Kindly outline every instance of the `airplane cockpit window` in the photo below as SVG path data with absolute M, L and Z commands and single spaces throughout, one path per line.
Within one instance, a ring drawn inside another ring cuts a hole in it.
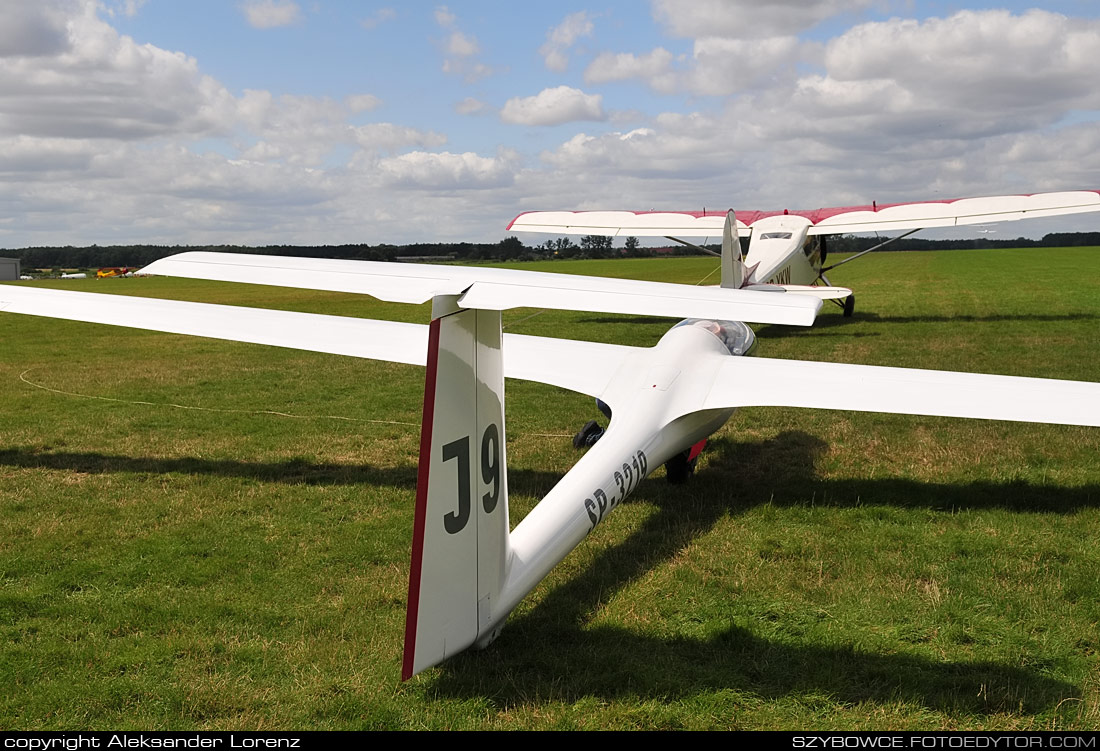
M 682 326 L 693 326 L 704 329 L 719 339 L 731 355 L 739 356 L 750 354 L 755 345 L 755 335 L 751 328 L 743 322 L 737 321 L 722 321 L 707 319 L 686 319 L 678 323 L 675 328 Z
M 767 232 L 760 235 L 760 239 L 764 240 L 779 239 L 788 240 L 792 238 L 792 232 Z

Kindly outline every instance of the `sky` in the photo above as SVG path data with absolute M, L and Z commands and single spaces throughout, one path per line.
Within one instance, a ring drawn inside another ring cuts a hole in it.
M 514 215 L 532 209 L 795 209 L 1100 187 L 1100 1 L 1055 0 L 1042 3 L 918 0 L 605 0 L 545 3 L 294 0 L 5 0 L 0 5 L 0 247 L 147 243 L 168 245 L 393 243 L 501 240 Z M 1100 231 L 1100 217 L 1084 215 L 995 226 L 993 237 L 1037 236 L 1050 231 Z

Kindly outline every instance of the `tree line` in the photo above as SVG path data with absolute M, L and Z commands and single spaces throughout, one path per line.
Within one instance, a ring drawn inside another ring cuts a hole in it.
M 494 243 L 422 243 L 402 245 L 384 244 L 375 245 L 357 244 L 314 246 L 293 245 L 245 246 L 230 245 L 212 246 L 119 245 L 75 247 L 30 247 L 0 251 L 0 256 L 19 258 L 24 269 L 140 267 L 167 256 L 187 251 L 201 251 L 380 261 L 430 260 L 435 261 L 520 261 L 684 255 L 701 255 L 700 251 L 689 246 L 642 247 L 636 237 L 627 237 L 623 247 L 615 247 L 611 237 L 591 235 L 580 238 L 579 244 L 565 237 L 547 240 L 539 245 L 528 246 L 513 236 Z M 890 244 L 884 250 L 926 250 L 1100 246 L 1100 232 L 1051 233 L 1038 240 L 1025 238 L 1007 239 L 933 240 L 906 238 Z M 881 238 L 847 235 L 828 237 L 829 253 L 861 251 L 881 242 Z M 703 246 L 718 252 L 720 244 Z M 743 247 L 747 248 L 747 238 L 742 238 Z

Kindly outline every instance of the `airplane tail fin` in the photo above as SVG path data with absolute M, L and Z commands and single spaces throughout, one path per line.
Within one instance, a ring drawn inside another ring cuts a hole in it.
M 741 249 L 735 213 L 731 208 L 727 214 L 723 229 L 723 235 L 721 255 L 721 288 L 739 289 L 744 286 L 746 276 L 741 254 Z
M 456 296 L 439 296 L 433 299 L 433 318 L 430 329 L 414 531 L 402 676 L 402 681 L 476 643 L 485 644 L 493 638 L 493 609 L 505 578 L 508 559 L 508 514 L 504 419 L 504 381 L 501 351 L 501 313 L 495 310 L 459 309 Z

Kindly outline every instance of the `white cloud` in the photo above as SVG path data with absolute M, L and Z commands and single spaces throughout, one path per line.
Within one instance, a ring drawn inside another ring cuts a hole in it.
M 607 112 L 604 98 L 565 85 L 511 100 L 499 114 L 502 122 L 530 125 L 602 120 L 585 134 L 579 125 L 541 132 L 509 130 L 531 153 L 477 153 L 463 141 L 443 152 L 451 126 L 442 118 L 428 130 L 407 125 L 395 100 L 386 101 L 387 122 L 362 124 L 382 103 L 373 94 L 340 92 L 334 96 L 281 96 L 265 90 L 233 95 L 184 54 L 134 42 L 106 24 L 108 8 L 94 0 L 0 3 L 0 190 L 6 209 L 0 220 L 0 243 L 7 245 L 131 242 L 190 243 L 321 243 L 499 239 L 505 220 L 523 208 L 692 207 L 792 208 L 1092 186 L 1100 169 L 1100 127 L 1089 121 L 1100 107 L 1098 22 L 1046 13 L 968 12 L 920 21 L 896 19 L 856 27 L 809 48 L 776 22 L 785 3 L 761 10 L 758 38 L 722 30 L 719 18 L 699 27 L 691 45 L 599 55 L 585 73 L 590 84 L 639 79 L 659 91 L 708 96 L 692 101 L 699 112 Z M 462 21 L 444 7 L 435 44 L 449 71 L 467 78 L 488 72 L 478 53 L 462 56 L 446 48 Z M 492 114 L 488 92 L 464 98 L 466 91 L 442 99 L 461 114 Z M 559 38 L 564 54 L 575 54 L 579 32 Z M 532 52 L 544 38 L 537 28 L 527 38 Z M 839 6 L 810 2 L 811 16 Z M 410 221 L 411 206 L 433 221 Z M 550 147 L 537 140 L 561 132 Z M 814 63 L 799 73 L 792 60 Z M 501 124 L 482 120 L 487 135 Z
M 922 22 L 898 19 L 855 27 L 828 44 L 824 59 L 829 78 L 846 82 L 889 80 L 918 108 L 964 108 L 981 117 L 981 109 L 988 108 L 997 113 L 1050 111 L 1055 102 L 1062 108 L 1100 105 L 1100 91 L 1094 86 L 1100 67 L 1095 51 L 1100 48 L 1100 22 L 1072 18 L 1035 9 L 1018 16 L 1003 10 L 987 11 L 963 11 L 944 19 L 933 18 Z
M 224 132 L 232 125 L 236 104 L 232 96 L 213 79 L 200 73 L 195 59 L 149 45 L 138 45 L 129 37 L 121 36 L 97 17 L 95 3 L 87 2 L 73 6 L 67 22 L 68 32 L 66 48 L 36 57 L 18 56 L 0 58 L 0 134 L 29 134 L 48 137 L 137 139 L 184 134 L 195 136 Z
M 1100 49 L 1100 23 L 1034 10 L 1018 16 L 1004 11 L 963 11 L 945 19 L 929 19 L 922 22 L 898 19 L 855 27 L 827 44 L 824 75 L 805 76 L 785 99 L 791 115 L 774 129 L 777 136 L 810 137 L 838 144 L 849 144 L 857 138 L 864 148 L 901 148 L 920 139 L 969 140 L 1050 127 L 1072 110 L 1091 110 L 1100 107 L 1100 92 L 1094 84 L 1100 74 L 1100 62 L 1091 50 Z
M 781 77 L 793 78 L 795 74 L 795 63 L 804 56 L 799 53 L 803 46 L 795 36 L 774 36 L 748 40 L 708 37 L 696 41 L 693 50 L 693 65 L 689 73 L 681 78 L 683 87 L 695 93 L 713 95 L 727 95 L 765 84 L 773 84 Z
M 460 57 L 467 57 L 478 53 L 480 49 L 476 39 L 461 32 L 456 30 L 449 35 L 446 46 L 448 54 Z
M 376 12 L 360 21 L 360 25 L 367 30 L 371 30 L 378 27 L 382 24 L 395 19 L 397 15 L 396 11 L 392 8 L 388 7 L 384 7 L 377 10 Z
M 795 34 L 815 26 L 825 19 L 845 13 L 853 13 L 874 4 L 877 0 L 770 0 L 764 3 L 757 0 L 652 0 L 653 16 L 674 36 L 693 38 L 716 37 L 748 39 Z
M 433 153 L 419 150 L 380 161 L 378 167 L 387 184 L 394 186 L 412 187 L 426 189 L 462 189 L 502 187 L 512 184 L 516 157 L 512 151 L 493 157 L 483 157 L 471 152 L 456 154 L 448 152 Z
M 39 178 L 60 174 L 70 178 L 74 172 L 89 170 L 99 150 L 94 141 L 63 138 L 45 138 L 22 134 L 0 138 L 0 173 L 10 175 L 14 173 L 29 173 Z
M 593 24 L 585 10 L 568 15 L 558 26 L 551 29 L 547 34 L 547 41 L 539 48 L 539 54 L 543 56 L 546 67 L 551 70 L 559 72 L 566 70 L 568 66 L 568 51 L 576 42 L 579 38 L 592 36 L 593 30 Z
M 589 83 L 602 83 L 639 78 L 650 82 L 659 81 L 668 76 L 672 69 L 673 56 L 668 50 L 659 47 L 641 56 L 630 53 L 601 53 L 587 68 L 584 75 L 585 81 Z
M 669 51 L 660 47 L 642 55 L 627 53 L 601 53 L 585 71 L 585 82 L 594 83 L 639 79 L 661 94 L 677 94 L 685 92 L 704 95 L 724 96 L 763 85 L 773 85 L 780 79 L 793 79 L 796 74 L 795 64 L 805 57 L 804 51 L 813 48 L 794 37 L 767 37 L 749 40 L 707 37 L 695 41 L 691 60 L 677 61 Z
M 146 2 L 146 0 L 101 0 L 106 11 L 109 16 L 123 15 L 127 17 L 132 17 L 136 15 L 140 9 Z
M 399 149 L 413 146 L 424 147 L 435 147 L 443 145 L 447 139 L 445 135 L 432 131 L 424 131 L 406 126 L 402 126 L 391 123 L 374 123 L 355 127 L 353 131 L 356 143 L 362 148 L 377 151 L 393 152 Z
M 292 0 L 250 0 L 241 7 L 249 24 L 255 28 L 264 29 L 286 26 L 298 22 L 301 18 L 301 11 L 297 3 Z
M 481 50 L 478 40 L 472 35 L 467 34 L 457 28 L 457 17 L 445 6 L 438 6 L 434 12 L 436 23 L 450 31 L 442 45 L 445 56 L 441 68 L 444 73 L 462 76 L 465 82 L 473 83 L 494 73 L 491 67 L 476 59 Z
M 815 51 L 797 47 L 792 57 L 816 55 L 822 71 L 800 76 L 788 68 L 784 52 L 799 44 L 791 38 L 768 37 L 759 40 L 707 37 L 697 40 L 690 65 L 667 56 L 603 55 L 587 71 L 589 80 L 643 79 L 656 88 L 664 80 L 675 80 L 686 91 L 707 92 L 707 81 L 719 81 L 708 91 L 721 96 L 736 75 L 739 96 L 720 101 L 711 112 L 660 115 L 632 133 L 579 134 L 541 155 L 547 169 L 539 175 L 549 191 L 559 191 L 564 205 L 735 205 L 746 208 L 803 208 L 854 203 L 1091 187 L 1100 164 L 1100 130 L 1094 121 L 1065 126 L 1100 108 L 1100 59 L 1090 51 L 1100 48 L 1100 22 L 1043 12 L 969 11 L 921 21 L 897 19 L 854 27 Z M 582 196 L 575 194 L 576 185 L 588 186 Z M 647 198 L 654 185 L 662 195 Z M 571 176 L 574 194 L 570 194 L 566 176 Z
M 19 56 L 42 56 L 58 54 L 67 50 L 70 46 L 66 14 L 61 8 L 45 3 L 10 0 L 0 5 L 0 57 Z
M 345 97 L 344 102 L 351 112 L 357 113 L 376 109 L 382 105 L 382 100 L 375 96 L 370 94 L 358 94 Z
M 285 95 L 277 97 L 266 91 L 247 90 L 239 103 L 239 123 L 258 139 L 242 153 L 243 158 L 258 161 L 278 161 L 310 167 L 322 167 L 331 153 L 339 146 L 350 146 L 370 152 L 390 152 L 409 147 L 435 147 L 447 142 L 443 134 L 390 123 L 375 123 L 353 126 L 347 122 L 349 116 L 379 105 L 381 101 L 369 94 L 349 96 L 342 104 L 329 98 Z
M 501 120 L 507 123 L 525 125 L 556 125 L 577 120 L 606 120 L 602 107 L 602 96 L 597 94 L 586 94 L 582 91 L 568 86 L 560 86 L 546 89 L 534 96 L 509 99 L 501 110 Z
M 456 21 L 456 16 L 450 12 L 447 6 L 437 6 L 434 11 L 434 17 L 437 24 L 442 27 L 446 28 L 452 26 Z
M 651 178 L 697 179 L 724 174 L 736 164 L 738 133 L 722 118 L 697 113 L 689 115 L 667 114 L 658 117 L 651 127 L 638 128 L 627 132 L 614 132 L 596 136 L 578 134 L 554 150 L 542 153 L 543 161 L 565 172 L 577 171 L 581 174 L 592 172 Z
M 454 111 L 459 114 L 464 115 L 471 115 L 482 114 L 488 111 L 490 108 L 488 104 L 473 97 L 467 97 L 454 105 Z

